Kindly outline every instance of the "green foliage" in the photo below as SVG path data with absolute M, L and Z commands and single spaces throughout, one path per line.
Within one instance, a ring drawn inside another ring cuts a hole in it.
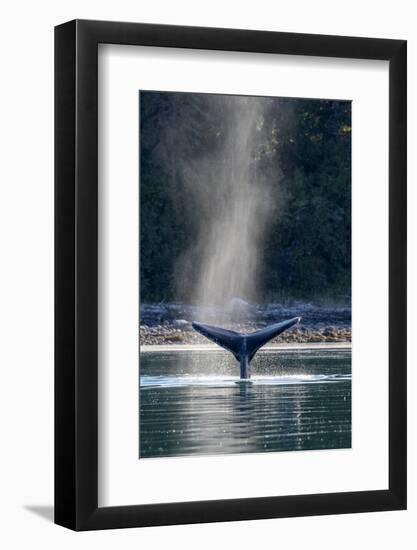
M 261 142 L 254 160 L 273 185 L 279 199 L 266 240 L 262 266 L 261 297 L 266 301 L 287 298 L 311 298 L 337 302 L 349 300 L 351 285 L 351 105 L 348 101 L 279 98 L 269 100 L 268 119 L 259 122 Z M 197 162 L 221 146 L 226 127 L 222 101 L 218 101 L 213 109 L 212 95 L 146 92 L 141 94 L 140 209 L 141 251 L 140 256 L 141 302 L 152 302 L 181 299 L 176 290 L 175 272 L 178 259 L 192 246 L 197 213 L 198 219 L 198 205 L 193 203 L 195 195 L 186 191 L 190 182 L 184 175 L 191 161 Z M 210 189 L 206 189 L 206 200 L 210 200 Z

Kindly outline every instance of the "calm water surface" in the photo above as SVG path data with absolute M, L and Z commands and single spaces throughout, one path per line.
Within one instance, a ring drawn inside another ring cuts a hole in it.
M 251 364 L 251 381 L 239 381 L 239 365 L 230 354 L 220 351 L 189 351 L 147 352 L 140 355 L 140 445 L 139 454 L 141 458 L 193 455 L 208 455 L 341 448 L 349 448 L 351 444 L 351 352 L 343 350 L 298 351 L 266 350 L 259 352 Z

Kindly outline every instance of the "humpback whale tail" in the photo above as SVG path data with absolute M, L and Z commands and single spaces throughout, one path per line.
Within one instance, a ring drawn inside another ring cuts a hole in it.
M 246 379 L 250 378 L 249 365 L 254 356 L 259 349 L 269 341 L 300 321 L 301 317 L 296 317 L 291 319 L 275 324 L 269 326 L 265 328 L 249 334 L 242 334 L 238 332 L 195 322 L 192 323 L 193 328 L 198 332 L 233 354 L 236 359 L 240 362 L 240 379 Z

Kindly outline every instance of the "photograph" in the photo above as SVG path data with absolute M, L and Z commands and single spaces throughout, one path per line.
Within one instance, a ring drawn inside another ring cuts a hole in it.
M 351 100 L 272 97 L 139 90 L 139 221 L 140 294 L 139 417 L 139 459 L 351 448 L 351 135 Z

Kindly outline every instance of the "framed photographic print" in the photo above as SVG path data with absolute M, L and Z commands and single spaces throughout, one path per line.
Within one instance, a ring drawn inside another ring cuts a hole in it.
M 406 41 L 394 40 L 76 20 L 55 27 L 55 219 L 56 295 L 55 370 L 55 521 L 62 526 L 82 530 L 392 510 L 406 508 Z

